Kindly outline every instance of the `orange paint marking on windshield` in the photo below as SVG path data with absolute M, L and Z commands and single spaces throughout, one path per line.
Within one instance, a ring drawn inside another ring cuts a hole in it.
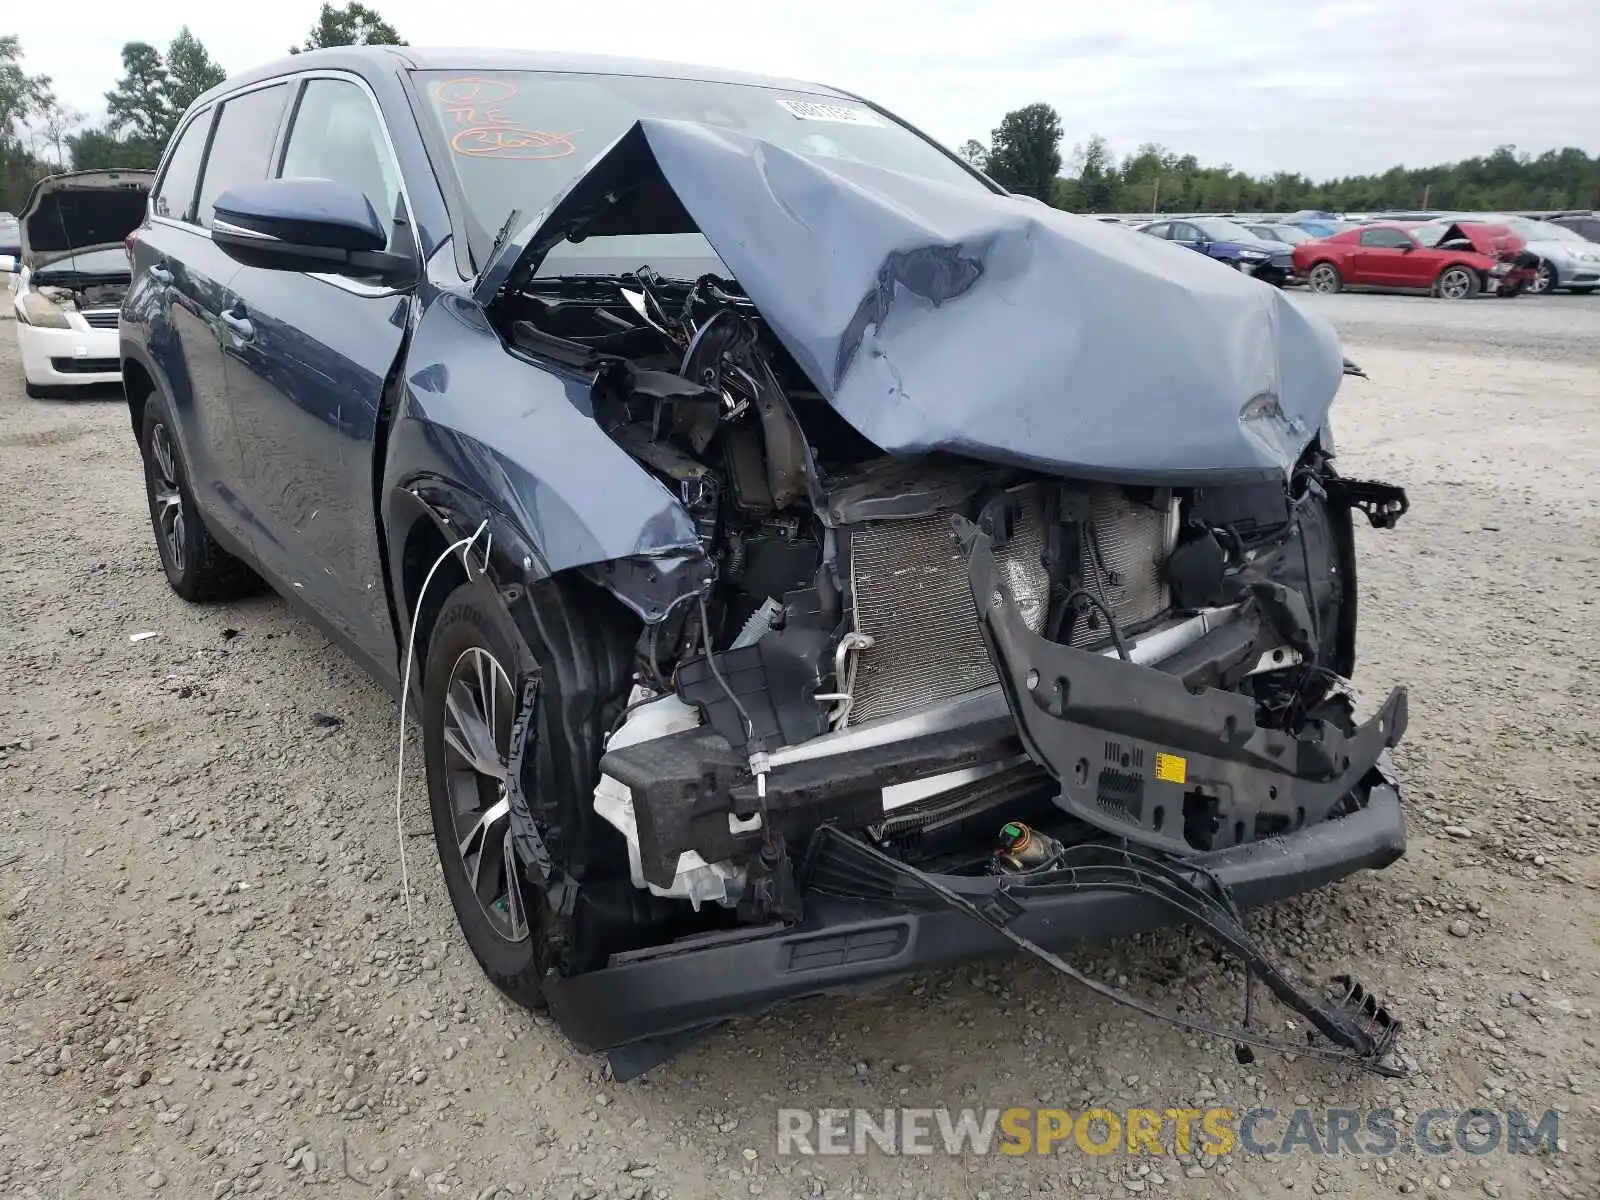
M 510 124 L 477 125 L 458 131 L 451 139 L 452 150 L 459 155 L 539 160 L 564 157 L 577 152 L 569 134 L 548 132 Z
M 540 160 L 564 157 L 577 152 L 571 137 L 578 132 L 556 133 L 520 125 L 505 112 L 501 105 L 519 94 L 516 85 L 502 81 L 469 76 L 440 81 L 432 85 L 431 91 L 442 112 L 459 129 L 450 139 L 451 151 L 462 156 Z
M 517 85 L 507 82 L 476 77 L 460 77 L 437 82 L 431 87 L 432 94 L 441 107 L 448 109 L 498 103 L 514 97 L 518 92 Z

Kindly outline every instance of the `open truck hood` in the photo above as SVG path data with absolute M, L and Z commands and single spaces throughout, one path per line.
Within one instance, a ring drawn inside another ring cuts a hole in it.
M 50 263 L 80 255 L 87 262 L 86 251 L 114 248 L 120 250 L 124 239 L 143 222 L 154 172 L 138 170 L 72 172 L 48 177 L 34 185 L 20 218 L 21 263 L 33 273 Z
M 729 129 L 649 117 L 638 122 L 589 165 L 543 212 L 492 254 L 474 288 L 482 304 L 530 279 L 550 249 L 564 240 L 628 234 L 701 232 L 818 391 L 853 427 L 889 454 L 910 455 L 940 451 L 1089 479 L 1186 484 L 1286 475 L 1324 422 L 1344 372 L 1339 340 L 1326 322 L 1297 308 L 1283 293 L 1175 245 L 985 190 L 948 185 L 851 161 L 801 156 Z

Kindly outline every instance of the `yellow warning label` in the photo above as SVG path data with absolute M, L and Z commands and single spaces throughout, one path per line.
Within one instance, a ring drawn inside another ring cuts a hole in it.
M 1155 775 L 1158 780 L 1180 784 L 1186 783 L 1186 760 L 1181 756 L 1165 753 L 1157 753 L 1155 757 Z

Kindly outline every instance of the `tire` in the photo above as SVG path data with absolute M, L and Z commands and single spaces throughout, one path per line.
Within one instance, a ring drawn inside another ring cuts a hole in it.
M 1529 294 L 1536 295 L 1543 295 L 1552 293 L 1557 287 L 1557 275 L 1551 264 L 1546 260 L 1541 260 L 1535 272 L 1535 276 L 1529 283 L 1526 289 Z
M 158 393 L 152 393 L 146 404 L 140 440 L 148 504 L 154 536 L 163 568 L 174 592 L 187 601 L 201 603 L 233 599 L 260 589 L 261 580 L 249 567 L 212 539 L 196 506 L 179 443 L 171 433 L 173 423 Z
M 1335 294 L 1341 291 L 1343 287 L 1342 275 L 1332 262 L 1322 261 L 1313 265 L 1307 276 L 1306 285 L 1310 291 L 1320 294 Z
M 512 622 L 487 582 L 460 583 L 443 601 L 429 643 L 422 693 L 423 736 L 430 812 L 447 891 L 467 944 L 489 980 L 510 999 L 530 1009 L 544 1007 L 541 981 L 549 970 L 584 970 L 584 948 L 575 946 L 568 922 L 552 913 L 537 885 L 506 850 L 510 820 L 504 809 L 504 771 L 520 673 L 531 672 L 540 680 L 531 757 L 524 763 L 523 788 L 532 803 L 551 802 L 562 814 L 563 835 L 582 844 L 582 814 L 589 814 L 606 728 L 621 706 L 630 678 L 632 642 L 608 637 L 604 618 L 609 609 L 577 586 L 548 580 L 525 591 L 529 635 Z M 476 721 L 478 734 L 491 730 L 498 778 L 473 766 L 489 766 L 482 755 L 463 752 L 477 743 L 467 728 Z M 618 692 L 614 706 L 593 699 Z M 480 703 L 493 690 L 493 704 Z M 516 896 L 505 881 L 515 880 Z
M 1477 272 L 1468 267 L 1460 265 L 1452 265 L 1446 267 L 1437 278 L 1434 288 L 1434 295 L 1449 300 L 1468 300 L 1476 297 L 1481 289 L 1481 284 Z

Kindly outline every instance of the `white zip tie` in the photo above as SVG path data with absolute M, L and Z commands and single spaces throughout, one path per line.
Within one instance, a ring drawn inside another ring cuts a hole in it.
M 406 838 L 403 822 L 403 777 L 406 734 L 406 714 L 409 695 L 409 685 L 414 657 L 416 629 L 427 591 L 438 568 L 456 549 L 463 549 L 463 562 L 468 563 L 466 551 L 487 529 L 488 522 L 486 517 L 474 533 L 448 546 L 431 567 L 425 578 L 417 599 L 407 640 L 407 647 L 402 682 L 402 693 L 400 709 L 395 800 L 395 816 L 402 880 L 402 886 L 408 929 L 413 926 L 413 919 L 406 849 Z M 485 568 L 488 560 L 486 551 Z

